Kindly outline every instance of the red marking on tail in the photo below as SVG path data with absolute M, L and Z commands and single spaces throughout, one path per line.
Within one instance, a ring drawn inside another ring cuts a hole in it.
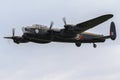
M 114 34 L 114 32 L 110 32 L 110 36 L 113 36 Z

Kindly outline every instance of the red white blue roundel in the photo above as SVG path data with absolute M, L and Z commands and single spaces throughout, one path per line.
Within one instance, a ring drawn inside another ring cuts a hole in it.
M 80 34 L 76 34 L 78 35 L 74 38 L 77 40 L 83 40 L 84 38 L 84 36 Z
M 114 34 L 114 32 L 110 32 L 110 35 L 113 36 Z

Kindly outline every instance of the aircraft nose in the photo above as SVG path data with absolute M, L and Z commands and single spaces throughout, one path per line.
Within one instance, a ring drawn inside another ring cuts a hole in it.
M 22 27 L 22 31 L 23 33 L 27 33 L 30 32 L 30 29 L 25 27 Z

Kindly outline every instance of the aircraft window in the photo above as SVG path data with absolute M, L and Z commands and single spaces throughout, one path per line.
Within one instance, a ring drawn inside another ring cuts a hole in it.
M 25 31 L 29 31 L 30 29 L 29 28 L 25 28 Z
M 33 32 L 33 29 L 29 28 L 31 27 L 26 27 L 26 29 L 25 27 L 23 31 L 26 32 Z

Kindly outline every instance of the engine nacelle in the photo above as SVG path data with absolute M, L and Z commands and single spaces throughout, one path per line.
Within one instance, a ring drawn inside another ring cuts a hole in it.
M 65 29 L 65 30 L 69 31 L 74 30 L 74 25 L 64 25 Z
M 60 31 L 60 36 L 66 38 L 72 38 L 76 36 L 76 34 L 71 31 L 63 29 Z
M 22 43 L 24 43 L 29 42 L 22 37 L 13 37 L 13 41 L 17 44 Z

